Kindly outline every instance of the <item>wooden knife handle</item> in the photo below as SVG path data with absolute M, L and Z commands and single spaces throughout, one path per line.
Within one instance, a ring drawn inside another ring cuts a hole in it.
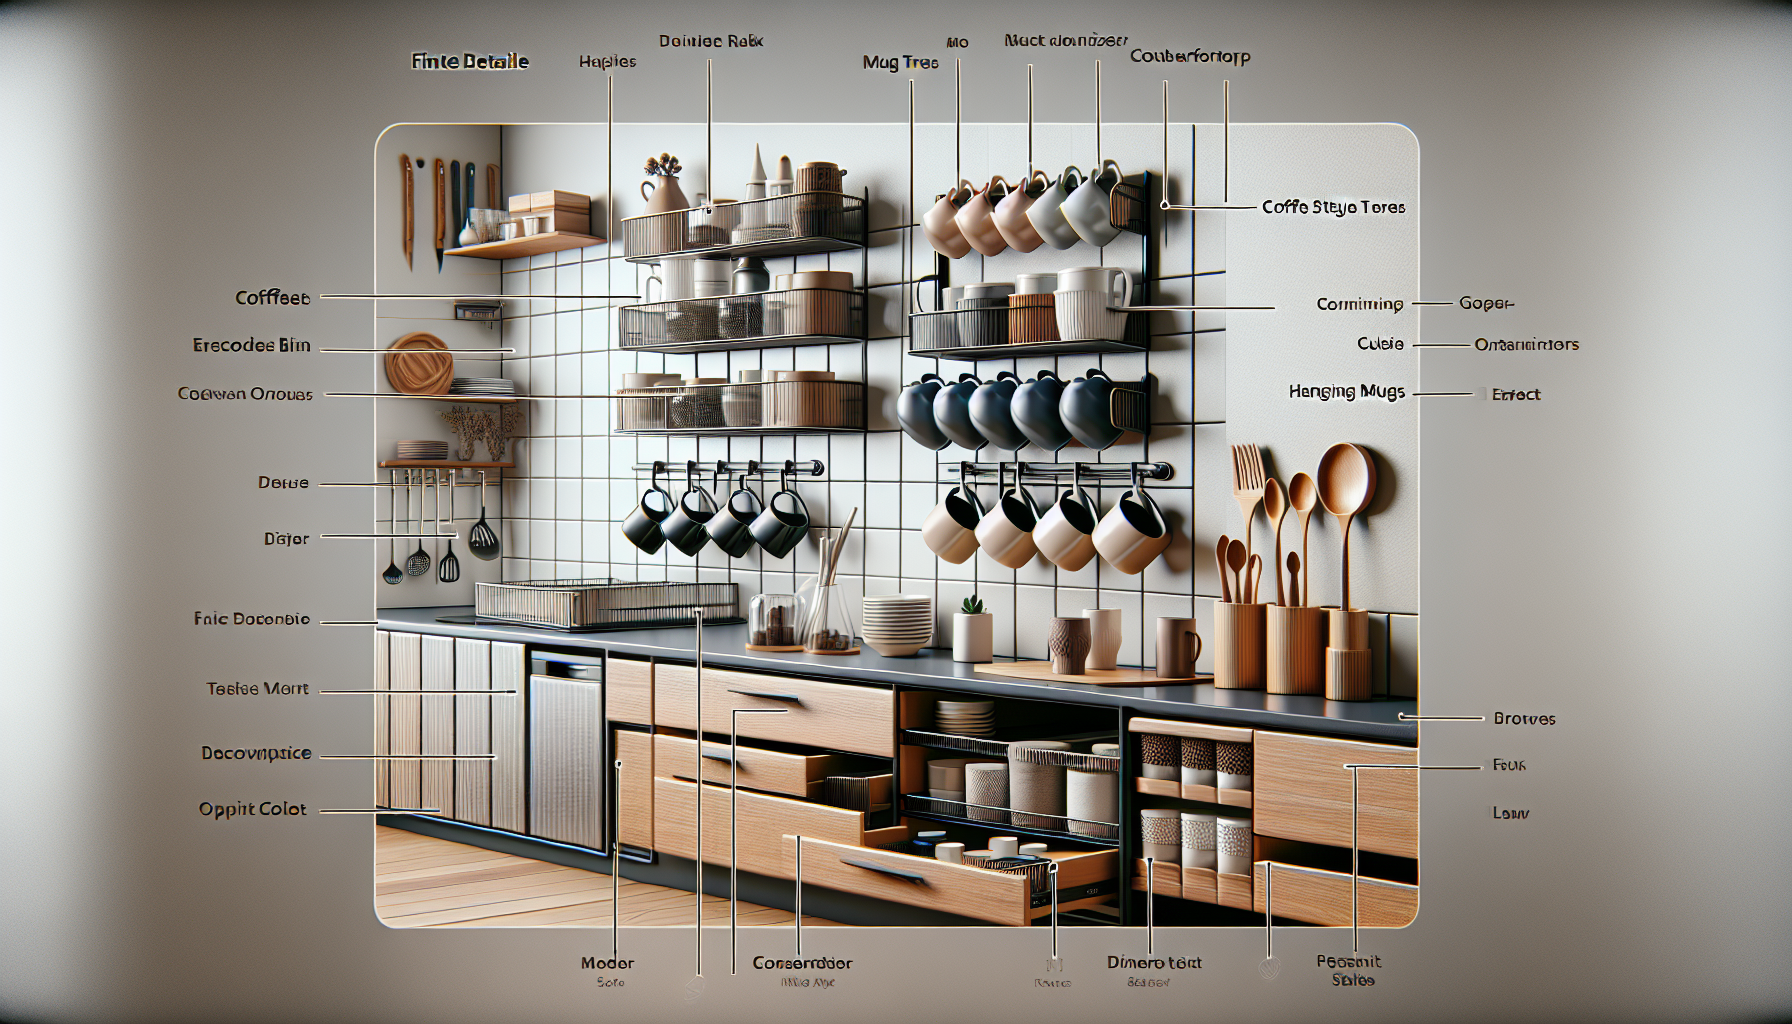
M 446 163 L 440 158 L 436 158 L 433 165 L 434 173 L 435 249 L 445 249 L 447 208 L 446 203 Z

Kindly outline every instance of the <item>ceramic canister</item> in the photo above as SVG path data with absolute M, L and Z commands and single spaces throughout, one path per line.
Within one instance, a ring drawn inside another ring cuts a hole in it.
M 1091 835 L 1110 835 L 1111 831 L 1100 825 L 1116 825 L 1119 820 L 1118 768 L 1112 771 L 1092 771 L 1073 767 L 1066 771 L 1066 816 L 1070 818 L 1069 829 L 1073 833 Z M 1113 743 L 1095 743 L 1089 753 L 1111 757 L 1120 757 L 1120 745 Z
M 1217 870 L 1223 874 L 1252 875 L 1253 845 L 1251 818 L 1218 817 L 1216 821 Z
M 1142 732 L 1140 739 L 1142 777 L 1148 779 L 1174 780 L 1178 778 L 1179 745 L 1176 737 Z
M 1009 794 L 1015 826 L 1032 828 L 1062 828 L 1061 818 L 1066 812 L 1065 796 L 1066 770 L 1062 765 L 1039 764 L 1027 760 L 1026 750 L 1070 750 L 1070 744 L 1061 741 L 1035 740 L 1009 744 Z
M 1006 809 L 1009 805 L 1008 764 L 991 762 L 966 764 L 964 771 L 966 802 L 974 806 L 967 808 L 968 817 L 972 819 L 1006 824 L 1010 818 Z
M 1142 856 L 1167 864 L 1179 864 L 1181 856 L 1181 812 L 1175 809 L 1162 809 L 1148 808 L 1140 811 Z
M 1180 775 L 1181 786 L 1216 786 L 1215 741 L 1191 737 L 1181 737 L 1180 742 L 1181 768 Z
M 1217 868 L 1217 821 L 1215 815 L 1201 813 L 1181 812 L 1182 868 L 1187 869 L 1200 869 L 1213 870 Z
M 1239 743 L 1224 741 L 1215 741 L 1215 761 L 1217 789 L 1251 790 L 1253 782 L 1253 746 L 1249 743 Z

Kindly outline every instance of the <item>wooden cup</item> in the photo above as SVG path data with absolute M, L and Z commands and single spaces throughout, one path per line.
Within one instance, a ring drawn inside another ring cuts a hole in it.
M 1325 609 L 1315 607 L 1269 606 L 1267 610 L 1267 692 L 1277 694 L 1318 694 L 1322 692 L 1325 672 L 1327 637 L 1327 617 Z
M 1263 689 L 1264 683 L 1266 605 L 1214 602 L 1214 683 L 1217 688 Z

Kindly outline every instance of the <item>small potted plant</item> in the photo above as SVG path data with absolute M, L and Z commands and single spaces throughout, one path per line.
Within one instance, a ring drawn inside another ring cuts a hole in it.
M 985 611 L 985 606 L 978 596 L 974 595 L 962 602 L 962 610 L 954 613 L 953 626 L 953 661 L 963 663 L 991 663 L 993 659 L 993 615 Z

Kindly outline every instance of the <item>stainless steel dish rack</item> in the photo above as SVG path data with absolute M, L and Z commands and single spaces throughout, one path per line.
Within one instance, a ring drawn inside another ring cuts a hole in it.
M 475 583 L 475 615 L 481 619 L 573 632 L 683 626 L 695 623 L 697 610 L 701 608 L 706 625 L 745 622 L 740 613 L 738 583 L 622 582 L 611 579 L 587 579 Z

